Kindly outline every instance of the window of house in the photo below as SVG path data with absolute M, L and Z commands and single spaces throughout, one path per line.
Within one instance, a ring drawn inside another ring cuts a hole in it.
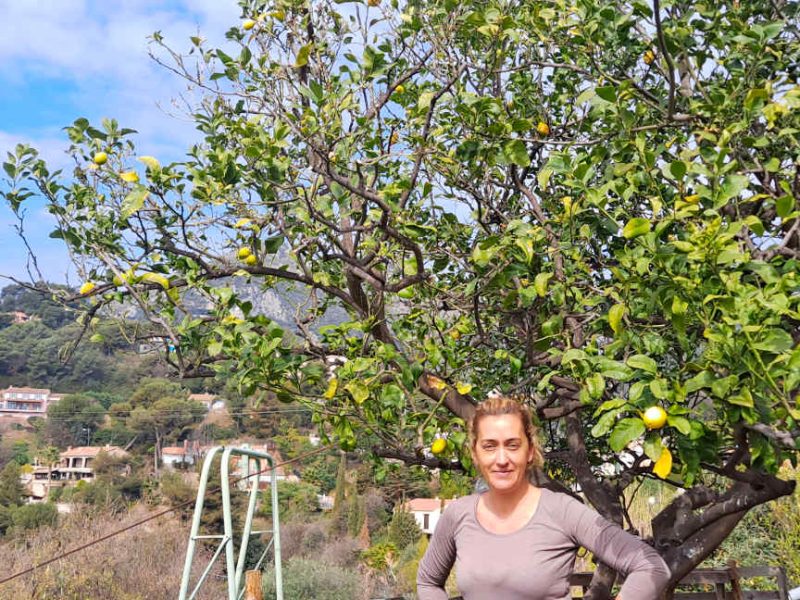
M 427 530 L 428 528 L 429 530 L 429 517 L 430 517 L 429 513 L 425 513 L 423 516 L 423 529 Z

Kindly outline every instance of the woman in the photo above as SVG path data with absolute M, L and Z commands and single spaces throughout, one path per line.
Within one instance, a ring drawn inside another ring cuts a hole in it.
M 514 400 L 500 397 L 488 399 L 479 405 L 469 425 L 470 442 L 473 459 L 488 486 L 488 491 L 461 498 L 450 504 L 439 521 L 427 551 L 420 564 L 417 579 L 418 600 L 446 600 L 445 583 L 455 562 L 457 587 L 465 600 L 567 600 L 571 598 L 568 580 L 579 547 L 586 547 L 601 561 L 627 576 L 616 600 L 649 600 L 658 598 L 669 577 L 668 567 L 654 549 L 611 523 L 569 496 L 533 486 L 529 480 L 530 469 L 542 465 L 542 455 L 536 444 L 534 428 L 527 408 Z

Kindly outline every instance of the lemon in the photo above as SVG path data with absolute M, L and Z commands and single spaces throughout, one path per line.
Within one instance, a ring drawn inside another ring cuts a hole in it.
M 256 256 L 251 254 L 244 259 L 244 263 L 249 266 L 253 266 L 257 264 L 258 260 Z
M 93 162 L 98 165 L 102 165 L 106 163 L 108 159 L 108 156 L 106 152 L 101 151 L 94 154 L 93 158 Z
M 400 84 L 396 86 L 395 91 L 397 93 L 402 94 L 405 90 L 404 86 L 401 84 Z
M 252 255 L 252 252 L 250 248 L 246 247 L 243 247 L 238 250 L 237 254 L 237 258 L 241 260 L 245 260 Z
M 655 405 L 646 409 L 642 418 L 647 428 L 651 430 L 656 429 L 661 429 L 666 424 L 667 418 L 667 413 L 662 407 Z
M 446 448 L 447 444 L 445 439 L 441 438 L 437 438 L 431 445 L 431 451 L 434 455 L 438 455 L 444 452 Z
M 256 21 L 252 19 L 248 19 L 243 22 L 242 27 L 244 30 L 248 31 L 254 28 L 256 24 Z
M 85 282 L 79 289 L 79 293 L 82 295 L 88 294 L 92 292 L 96 287 L 96 285 L 92 282 Z
M 537 125 L 536 129 L 539 134 L 543 136 L 546 136 L 550 134 L 550 128 L 548 124 L 542 121 L 540 121 Z
M 651 50 L 647 50 L 644 54 L 643 59 L 644 63 L 648 65 L 652 64 L 655 60 L 655 55 L 653 51 Z

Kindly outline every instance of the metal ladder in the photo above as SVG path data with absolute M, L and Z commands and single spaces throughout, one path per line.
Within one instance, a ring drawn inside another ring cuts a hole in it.
M 240 600 L 244 593 L 244 571 L 247 549 L 251 535 L 271 533 L 271 538 L 255 567 L 259 569 L 270 547 L 274 547 L 276 600 L 283 600 L 277 481 L 274 460 L 269 454 L 244 448 L 218 446 L 211 449 L 206 456 L 201 473 L 179 595 L 179 600 L 194 600 L 218 558 L 225 551 L 228 596 L 228 600 Z M 222 495 L 224 534 L 200 535 L 199 531 L 210 469 L 215 458 L 221 452 L 220 485 Z M 229 468 L 231 455 L 239 456 L 243 475 L 234 482 L 251 480 L 248 507 L 237 558 L 232 524 Z M 256 504 L 260 474 L 264 469 L 262 465 L 264 460 L 269 463 L 272 516 L 272 531 L 251 531 Z M 218 547 L 193 589 L 189 592 L 191 570 L 196 550 L 197 540 L 216 539 L 220 540 Z M 251 472 L 250 467 L 253 460 L 257 468 Z

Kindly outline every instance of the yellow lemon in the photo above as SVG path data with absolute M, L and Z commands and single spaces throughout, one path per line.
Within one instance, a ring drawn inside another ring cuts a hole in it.
M 400 84 L 395 88 L 395 92 L 398 93 L 402 94 L 405 90 L 404 86 L 401 84 Z
M 79 289 L 79 293 L 82 295 L 88 294 L 92 292 L 96 287 L 95 283 L 89 282 L 85 282 Z
M 391 144 L 396 144 L 399 140 L 399 134 L 396 132 L 392 132 L 390 140 Z
M 537 125 L 536 129 L 539 134 L 543 136 L 548 136 L 550 133 L 550 128 L 548 124 L 542 121 L 540 121 Z
M 648 65 L 652 64 L 655 60 L 655 53 L 651 50 L 647 50 L 644 54 L 643 59 L 644 63 Z
M 380 5 L 380 0 L 367 0 L 367 4 L 372 7 L 376 7 Z
M 256 21 L 252 19 L 248 19 L 243 22 L 242 27 L 244 30 L 248 31 L 254 28 L 256 24 Z
M 102 165 L 106 163 L 108 159 L 108 156 L 106 152 L 101 151 L 94 154 L 93 158 L 93 162 L 98 165 Z
M 656 429 L 660 429 L 667 423 L 667 413 L 662 407 L 655 405 L 646 409 L 642 418 L 647 428 L 651 430 Z
M 431 451 L 434 455 L 438 455 L 444 452 L 446 448 L 447 444 L 445 439 L 441 438 L 437 438 L 431 445 Z
M 243 247 L 239 249 L 237 253 L 237 257 L 241 260 L 245 260 L 252 255 L 252 252 L 250 248 L 246 247 Z
M 256 256 L 251 254 L 252 255 L 248 255 L 244 260 L 244 263 L 249 266 L 253 266 L 257 264 L 258 260 Z

